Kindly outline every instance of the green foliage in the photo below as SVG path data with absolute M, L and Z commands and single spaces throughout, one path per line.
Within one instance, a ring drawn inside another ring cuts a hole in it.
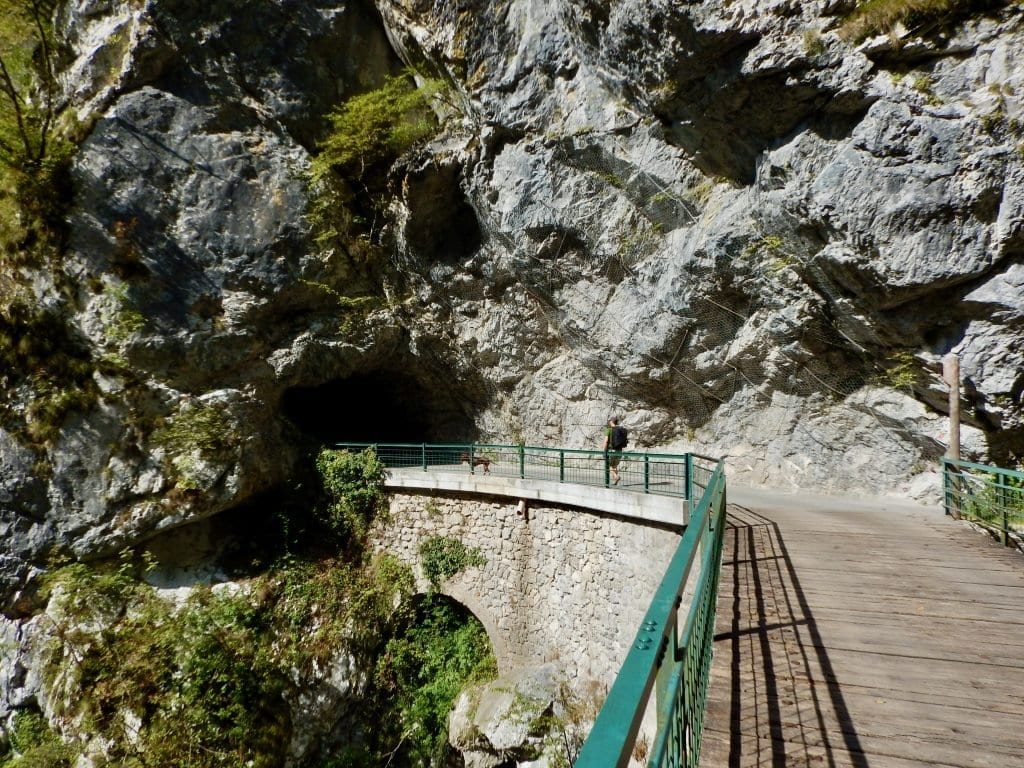
M 399 744 L 408 754 L 429 756 L 445 748 L 448 710 L 465 682 L 494 676 L 495 664 L 484 628 L 442 602 L 412 611 L 413 576 L 409 568 L 386 554 L 362 566 L 337 560 L 307 561 L 291 558 L 238 593 L 198 587 L 178 609 L 137 578 L 129 557 L 101 571 L 79 563 L 61 568 L 51 581 L 60 609 L 45 669 L 50 686 L 61 686 L 71 707 L 63 716 L 81 722 L 108 741 L 111 763 L 142 768 L 218 768 L 279 765 L 292 728 L 285 697 L 293 697 L 309 676 L 322 669 L 342 650 L 353 654 L 375 682 L 367 695 L 363 725 L 375 740 L 363 749 L 348 749 L 322 765 L 376 765 Z M 411 723 L 419 724 L 411 738 L 402 739 Z
M 803 31 L 802 36 L 802 42 L 805 55 L 811 57 L 815 57 L 824 53 L 827 49 L 819 29 L 808 28 Z
M 67 326 L 53 311 L 33 307 L 19 298 L 6 306 L 0 304 L 0 396 L 0 424 L 9 429 L 19 429 L 27 438 L 30 445 L 40 447 L 55 438 L 64 420 L 70 412 L 87 408 L 98 399 L 98 390 L 92 378 L 94 366 L 85 347 L 71 336 Z M 27 400 L 22 410 L 16 408 L 15 390 L 29 384 Z
M 435 589 L 445 580 L 463 571 L 468 567 L 485 565 L 487 561 L 478 548 L 468 548 L 460 540 L 447 537 L 434 536 L 424 540 L 420 545 L 419 550 L 424 574 Z
M 912 353 L 908 351 L 903 351 L 892 354 L 886 361 L 884 369 L 875 376 L 875 382 L 896 389 L 909 391 L 920 381 L 920 374 L 916 360 Z
M 437 123 L 429 109 L 430 100 L 441 90 L 440 81 L 427 81 L 422 88 L 417 88 L 409 71 L 387 79 L 381 87 L 350 98 L 329 116 L 332 128 L 331 133 L 321 145 L 321 154 L 314 159 L 311 166 L 312 177 L 315 182 L 336 169 L 348 175 L 362 175 L 368 168 L 388 164 L 419 141 L 433 135 L 437 129 Z
M 352 335 L 358 328 L 364 324 L 368 313 L 381 304 L 381 298 L 377 296 L 346 296 L 325 283 L 310 281 L 303 281 L 308 285 L 320 289 L 335 299 L 340 317 L 338 329 L 339 333 L 346 336 Z
M 798 263 L 796 257 L 787 250 L 783 238 L 778 235 L 767 235 L 748 244 L 744 250 L 744 255 L 759 257 L 769 273 L 776 274 Z
M 290 665 L 307 673 L 315 665 L 323 665 L 338 648 L 344 646 L 364 661 L 371 659 L 383 641 L 388 628 L 405 616 L 401 609 L 415 590 L 412 570 L 392 556 L 385 554 L 373 559 L 364 567 L 337 560 L 312 562 L 289 558 L 271 579 L 277 597 L 273 605 L 274 623 L 280 633 L 280 652 Z
M 0 163 L 19 168 L 38 164 L 47 154 L 47 144 L 55 115 L 54 101 L 57 95 L 57 85 L 54 67 L 56 55 L 51 18 L 56 3 L 51 0 L 3 0 L 0 4 L 4 24 L 0 32 L 0 95 Z
M 71 747 L 63 743 L 58 735 L 47 723 L 40 712 L 33 710 L 21 710 L 15 716 L 13 729 L 10 735 L 11 747 L 14 754 L 10 759 L 0 759 L 0 768 L 71 768 L 75 755 Z
M 340 539 L 352 541 L 357 544 L 364 539 L 373 521 L 387 512 L 387 500 L 384 488 L 387 470 L 371 447 L 360 453 L 327 449 L 319 454 L 316 460 L 316 468 L 320 474 L 323 485 L 331 500 L 322 518 L 327 530 Z
M 65 210 L 70 199 L 69 167 L 74 147 L 56 133 L 58 86 L 55 71 L 58 47 L 50 21 L 56 4 L 53 0 L 0 0 L 0 219 L 0 423 L 36 451 L 42 451 L 57 435 L 68 413 L 89 407 L 98 397 L 87 352 L 71 341 L 72 334 L 52 305 L 43 311 L 22 268 L 42 266 L 58 257 L 63 243 Z
M 861 0 L 842 26 L 839 32 L 844 38 L 855 41 L 860 41 L 872 35 L 890 33 L 901 23 L 913 26 L 932 21 L 948 21 L 960 15 L 976 10 L 982 10 L 991 5 L 983 0 Z
M 55 135 L 59 89 L 55 68 L 58 44 L 54 37 L 51 20 L 56 3 L 52 0 L 0 0 L 0 16 L 4 22 L 0 27 L 0 199 L 8 203 L 0 207 L 0 213 L 9 213 L 15 206 L 22 221 L 16 223 L 6 220 L 0 228 L 0 254 L 9 253 L 29 239 L 32 233 L 44 240 L 62 227 L 61 218 L 69 187 L 67 171 L 73 146 Z
M 146 322 L 145 317 L 136 309 L 132 307 L 127 294 L 128 288 L 126 283 L 106 285 L 104 292 L 108 300 L 109 310 L 106 316 L 106 335 L 112 342 L 119 343 L 126 341 L 145 326 Z
M 287 685 L 286 670 L 275 666 L 271 644 L 273 633 L 265 614 L 247 594 L 233 595 L 204 588 L 197 589 L 178 611 L 135 577 L 130 561 L 125 557 L 116 568 L 98 571 L 80 563 L 65 567 L 54 576 L 62 616 L 45 670 L 52 683 L 63 680 L 72 711 L 111 741 L 111 758 L 144 768 L 171 765 L 205 768 L 251 765 L 276 766 L 280 739 L 287 733 L 286 707 L 281 697 Z M 137 730 L 124 719 L 128 712 L 140 721 Z
M 995 532 L 1001 532 L 1004 528 L 1019 535 L 1024 534 L 1024 478 L 1006 474 L 1000 476 L 994 473 L 977 470 L 965 470 L 962 478 L 952 478 L 959 516 L 979 524 Z
M 127 553 L 107 564 L 74 563 L 55 569 L 47 582 L 54 624 L 51 643 L 43 654 L 42 673 L 54 700 L 66 707 L 55 716 L 105 743 L 110 764 L 130 768 L 221 768 L 281 766 L 293 730 L 288 703 L 342 653 L 351 654 L 366 674 L 363 703 L 356 716 L 366 742 L 308 761 L 305 768 L 444 765 L 448 710 L 465 683 L 494 676 L 495 664 L 485 630 L 477 622 L 438 596 L 415 603 L 413 571 L 390 554 L 352 561 L 285 556 L 265 574 L 231 588 L 196 587 L 184 603 L 170 603 L 139 578 L 143 564 Z M 381 509 L 383 468 L 372 451 L 352 455 L 327 450 L 320 457 L 320 472 L 334 502 L 366 523 Z M 2 768 L 58 768 L 71 752 L 56 739 L 26 763 L 27 753 Z M 477 557 L 460 545 L 441 557 L 449 569 Z
M 378 690 L 393 701 L 399 716 L 400 734 L 391 735 L 391 741 L 400 741 L 405 765 L 444 766 L 449 749 L 447 738 L 447 717 L 458 695 L 467 684 L 493 679 L 496 674 L 496 665 L 485 630 L 479 622 L 459 613 L 444 598 L 427 598 L 419 608 L 413 621 L 406 630 L 390 640 L 378 665 L 375 680 Z
M 155 429 L 152 435 L 152 440 L 172 454 L 187 454 L 197 450 L 205 456 L 214 457 L 221 455 L 233 447 L 237 439 L 237 433 L 224 410 L 216 405 L 200 403 L 184 408 L 167 422 Z

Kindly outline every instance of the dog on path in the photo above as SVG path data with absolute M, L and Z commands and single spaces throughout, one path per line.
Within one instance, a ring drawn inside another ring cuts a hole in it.
M 479 456 L 475 455 L 471 457 L 469 454 L 464 452 L 460 456 L 460 461 L 466 463 L 472 462 L 472 467 L 484 466 L 484 474 L 489 474 L 489 468 L 492 460 L 486 456 Z

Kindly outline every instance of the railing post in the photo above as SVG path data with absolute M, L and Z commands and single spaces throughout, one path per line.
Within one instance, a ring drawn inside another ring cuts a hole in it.
M 644 458 L 644 492 L 649 494 L 650 480 L 650 475 L 649 456 L 645 451 Z
M 604 487 L 610 487 L 610 469 L 609 454 L 607 450 L 605 450 L 603 455 L 604 467 Z
M 946 516 L 952 516 L 951 507 L 952 509 L 952 491 L 949 467 L 944 457 L 941 461 L 943 488 L 944 510 Z
M 998 482 L 998 491 L 997 495 L 1002 515 L 1002 525 L 1001 538 L 1003 546 L 1010 546 L 1008 507 L 1008 500 L 1006 491 L 1005 476 L 1001 473 L 997 474 Z
M 685 456 L 684 471 L 684 480 L 685 496 L 688 501 L 693 499 L 692 488 L 692 454 L 688 452 Z
M 559 482 L 564 484 L 565 480 L 565 454 L 564 450 L 559 450 Z
M 425 472 L 428 470 L 426 443 L 421 443 L 421 449 L 422 467 Z
M 522 443 L 518 446 L 519 460 L 519 475 L 520 479 L 525 479 L 525 447 Z
M 469 444 L 469 458 L 468 462 L 470 471 L 471 474 L 475 474 L 474 460 L 475 454 L 475 444 Z

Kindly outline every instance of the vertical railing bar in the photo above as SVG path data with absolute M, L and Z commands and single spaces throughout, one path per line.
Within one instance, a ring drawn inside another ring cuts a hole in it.
M 693 497 L 692 488 L 692 454 L 688 453 L 686 455 L 684 466 L 684 486 L 686 498 L 691 501 Z
M 1003 546 L 1011 546 L 1009 531 L 1008 501 L 1006 491 L 1005 476 L 1001 473 L 997 473 L 997 495 L 1001 512 L 1002 522 L 1002 530 L 1001 537 Z

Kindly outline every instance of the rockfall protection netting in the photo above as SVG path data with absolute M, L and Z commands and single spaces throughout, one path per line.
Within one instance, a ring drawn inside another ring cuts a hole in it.
M 678 179 L 663 179 L 665 162 L 648 143 L 630 147 L 620 136 L 604 134 L 599 139 L 583 137 L 548 142 L 550 171 L 534 196 L 521 196 L 509 211 L 497 211 L 483 190 L 472 194 L 472 202 L 493 258 L 505 260 L 547 326 L 554 328 L 569 354 L 600 383 L 610 412 L 626 412 L 639 406 L 660 408 L 678 415 L 692 430 L 705 424 L 725 404 L 760 411 L 756 427 L 763 441 L 809 427 L 800 418 L 801 401 L 813 401 L 818 412 L 847 399 L 869 383 L 891 388 L 911 396 L 927 376 L 923 361 L 907 351 L 867 347 L 846 333 L 837 318 L 847 304 L 827 275 L 814 264 L 822 244 L 801 233 L 808 228 L 793 214 L 775 209 L 773 221 L 788 216 L 790 225 L 768 227 L 759 212 L 748 208 L 732 228 L 721 209 L 743 193 L 728 181 L 683 171 Z M 639 351 L 646 373 L 585 321 L 579 306 L 605 307 L 611 292 L 652 260 L 669 260 L 688 238 L 677 234 L 699 229 L 721 241 L 701 256 L 702 271 L 691 276 L 696 286 L 674 314 L 671 337 L 636 343 L 643 334 L 658 334 L 662 326 L 653 316 L 640 323 L 605 311 L 601 322 L 617 325 L 619 339 Z M 876 426 L 936 457 L 945 449 L 939 440 L 908 428 L 904 421 L 862 399 L 856 409 L 871 416 Z M 568 445 L 593 446 L 605 423 L 561 423 Z M 501 399 L 501 387 L 485 382 L 479 402 Z M 570 285 L 574 307 L 565 306 L 559 296 Z M 512 222 L 529 222 L 526 232 L 509 228 Z M 771 407 L 781 393 L 783 405 Z

